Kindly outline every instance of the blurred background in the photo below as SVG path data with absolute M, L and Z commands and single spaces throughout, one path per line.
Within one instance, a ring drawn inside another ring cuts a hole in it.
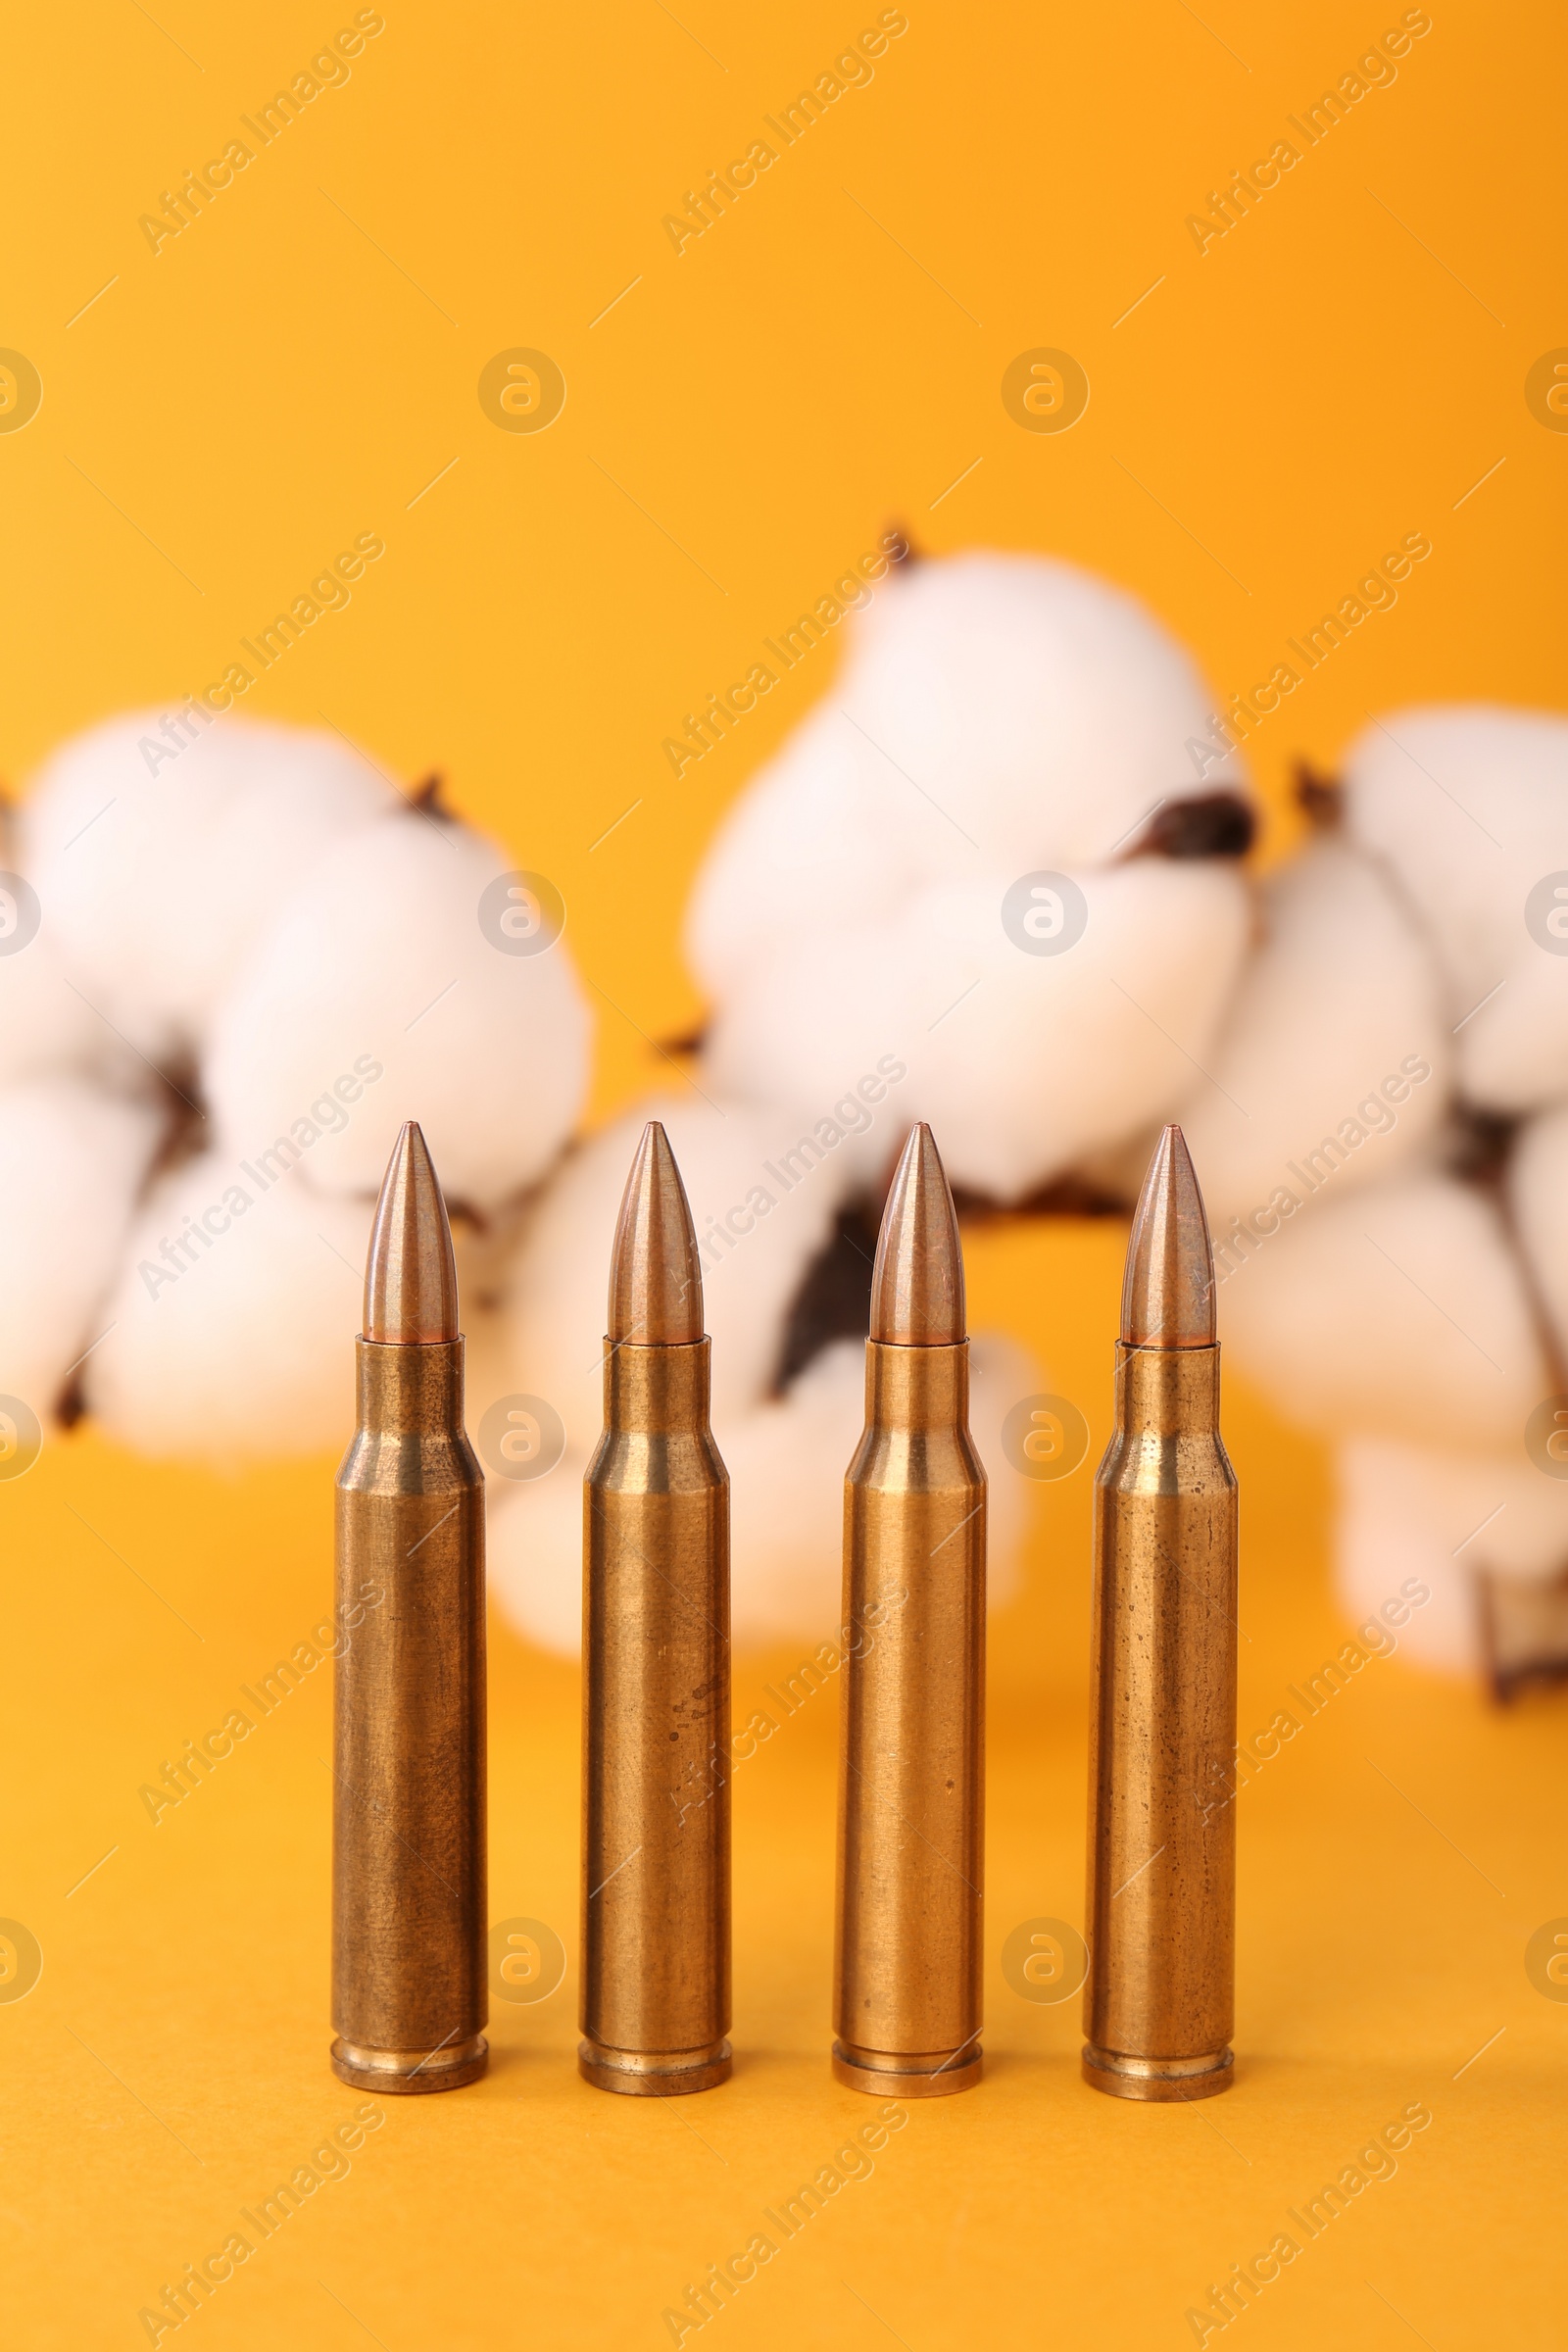
M 286 813 L 211 863 L 198 786 L 161 847 L 137 779 L 150 723 L 248 667 L 225 727 L 308 728 L 373 795 L 420 797 L 496 846 L 479 880 L 541 877 L 565 926 L 549 957 L 588 1012 L 539 1168 L 567 1223 L 582 1142 L 658 1092 L 697 1114 L 714 1049 L 686 913 L 721 827 L 753 782 L 830 703 L 899 598 L 974 550 L 1058 560 L 1131 594 L 1192 665 L 1187 699 L 1216 756 L 1154 782 L 1178 799 L 1233 791 L 1256 805 L 1244 912 L 1210 1029 L 1175 1050 L 1222 1051 L 1269 934 L 1266 878 L 1334 834 L 1346 763 L 1412 705 L 1489 705 L 1561 717 L 1561 220 L 1553 202 L 1562 26 L 1547 10 L 1277 11 L 1183 1 L 1043 23 L 943 6 L 784 21 L 659 2 L 533 18 L 96 5 L 14 29 L 0 323 L 6 865 L 24 874 L 25 808 L 50 757 L 100 721 L 138 714 L 106 783 L 95 897 L 74 909 L 77 977 L 141 1074 L 122 1092 L 157 1102 L 140 1171 L 209 1108 L 207 967 L 193 951 L 187 1033 L 137 1031 L 137 1007 L 193 939 L 220 962 L 237 902 L 261 951 L 312 875 L 319 820 L 307 759 Z M 1082 1417 L 1084 1446 L 1066 1475 L 1038 1479 L 1004 1455 L 1016 1582 L 992 1621 L 988 2078 L 976 2094 L 913 2116 L 722 2317 L 738 2341 L 918 2346 L 1053 2326 L 1118 2345 L 1212 2339 L 1213 2288 L 1413 2101 L 1435 2120 L 1260 2297 L 1262 2339 L 1552 2342 L 1561 2170 L 1564 1699 L 1548 1680 L 1498 1706 L 1495 1644 L 1465 1617 L 1442 1655 L 1344 1661 L 1331 1697 L 1297 1705 L 1360 1621 L 1335 1590 L 1339 1453 L 1363 1423 L 1399 1460 L 1359 1461 L 1376 1569 L 1421 1522 L 1423 1554 L 1457 1555 L 1427 1503 L 1444 1457 L 1502 1447 L 1484 1365 L 1432 1399 L 1377 1340 L 1351 1276 L 1298 1421 L 1283 1413 L 1288 1303 L 1227 1386 L 1227 1432 L 1244 1489 L 1243 1725 L 1301 1718 L 1238 1795 L 1242 1861 L 1236 2091 L 1212 2111 L 1107 2111 L 1078 2084 L 1076 2002 L 1004 1964 L 1029 1922 L 1081 1928 L 1089 1488 L 1107 1432 L 1127 1168 L 1046 1150 L 990 1186 L 970 1179 L 971 1316 L 1012 1352 L 1004 1404 L 1039 1394 Z M 291 1376 L 242 1348 L 190 1378 L 226 1468 L 160 1420 L 156 1349 L 0 1486 L 8 1794 L 0 1880 L 1 2230 L 22 2283 L 22 2340 L 168 2340 L 143 2314 L 349 2110 L 325 2067 L 328 1673 L 309 1640 L 329 1607 L 332 1449 L 300 1453 L 279 1410 Z M 480 2089 L 396 2112 L 200 2309 L 206 2334 L 232 2344 L 486 2343 L 522 2311 L 545 2341 L 690 2341 L 666 2318 L 862 2120 L 825 2074 L 832 1888 L 833 1675 L 799 1696 L 803 1661 L 832 1642 L 832 1586 L 805 1579 L 736 1669 L 735 1720 L 771 1708 L 778 1734 L 736 1768 L 737 1959 L 734 2084 L 676 2114 L 579 2084 L 571 2063 L 575 1986 L 576 1669 L 548 1611 L 492 1612 L 492 1914 L 559 1938 L 564 1980 L 514 2001 L 498 1975 L 494 2067 Z M 1453 1063 L 1470 958 L 1524 924 L 1509 869 L 1481 915 L 1420 855 L 1456 796 L 1540 880 L 1568 865 L 1568 778 L 1559 738 L 1514 758 L 1508 729 L 1417 747 L 1431 806 L 1398 806 L 1378 848 L 1432 982 L 1425 1018 Z M 1508 1091 L 1443 1072 L 1445 1168 L 1494 1176 L 1519 1120 L 1568 1094 L 1568 1056 Z M 1555 1370 L 1548 1152 L 1507 1390 L 1534 1408 L 1564 1385 Z M 143 1792 L 277 1662 L 309 1654 L 233 1760 L 162 1809 Z M 1080 756 L 1039 852 L 1011 837 L 1009 879 L 1109 863 Z M 527 1319 L 526 1237 L 492 1207 L 471 1224 L 474 1308 Z M 518 1100 L 518 1003 L 465 1029 L 467 1107 Z M 1311 960 L 1276 989 L 1253 1066 L 1295 1070 L 1322 1029 Z M 801 659 L 774 660 L 783 633 L 895 533 L 902 563 Z M 353 1270 L 322 1254 L 300 1377 L 318 1387 L 357 1321 Z M 122 1210 L 61 1186 L 50 1246 L 79 1268 Z M 423 904 L 395 874 L 369 909 L 388 981 Z M 1102 701 L 1107 773 L 1142 689 L 1091 680 L 1075 742 Z M 956 658 L 954 740 L 984 740 L 985 663 Z M 760 662 L 778 681 L 726 729 L 700 716 Z M 1127 1108 L 1107 1147 L 1171 1114 L 1205 1069 Z M 768 1308 L 765 1389 L 818 1234 Z M 1555 1623 L 1511 1619 L 1517 1658 L 1549 1665 Z M 39 1250 L 24 1222 L 0 1246 L 14 1298 Z M 711 183 L 760 142 L 775 151 L 727 201 Z M 1391 551 L 1410 551 L 1395 596 L 1355 593 Z M 1273 1088 L 1292 1153 L 1323 1130 Z M 250 657 L 275 616 L 312 604 L 283 649 Z M 1317 660 L 1298 652 L 1326 613 L 1357 604 Z M 107 1167 L 115 1139 L 76 1129 L 78 1166 Z M 527 1386 L 506 1348 L 483 1401 Z M 1293 663 L 1300 681 L 1271 709 L 1254 688 Z M 1530 1576 L 1556 1575 L 1555 1535 L 1536 1535 Z

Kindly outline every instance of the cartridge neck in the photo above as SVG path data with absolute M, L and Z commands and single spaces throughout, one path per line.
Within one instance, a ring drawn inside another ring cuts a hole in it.
M 968 1342 L 929 1346 L 904 1346 L 868 1341 L 866 1360 L 866 1419 L 873 1426 L 917 1430 L 966 1426 L 968 1417 Z
M 1119 1431 L 1147 1431 L 1161 1436 L 1218 1430 L 1220 1395 L 1220 1345 L 1192 1348 L 1141 1347 L 1118 1341 L 1116 1354 L 1116 1426 Z
M 371 1342 L 362 1337 L 356 1340 L 358 1426 L 386 1434 L 426 1436 L 462 1427 L 464 1411 L 464 1339 L 416 1345 Z
M 707 1428 L 710 1408 L 710 1341 L 706 1337 L 694 1343 L 649 1346 L 605 1342 L 604 1390 L 605 1422 L 607 1430 L 657 1433 L 690 1432 Z

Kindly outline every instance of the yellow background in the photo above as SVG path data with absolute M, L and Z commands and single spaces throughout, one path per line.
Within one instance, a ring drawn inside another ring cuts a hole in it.
M 908 32 L 714 227 L 676 257 L 660 221 L 876 17 L 849 6 L 453 10 L 389 0 L 383 33 L 195 223 L 153 256 L 136 220 L 298 72 L 352 11 L 111 0 L 12 23 L 1 146 L 7 248 L 0 338 L 39 368 L 43 408 L 0 446 L 6 694 L 0 765 L 19 784 L 55 741 L 103 713 L 200 688 L 359 531 L 379 531 L 388 553 L 246 699 L 249 710 L 343 728 L 402 781 L 443 769 L 455 804 L 558 881 L 601 1016 L 595 1114 L 645 1087 L 700 1008 L 677 948 L 684 894 L 718 815 L 829 677 L 825 649 L 677 784 L 660 743 L 896 519 L 932 552 L 986 544 L 1063 553 L 1136 588 L 1194 648 L 1220 692 L 1248 687 L 1404 532 L 1425 530 L 1434 554 L 1257 735 L 1273 856 L 1288 842 L 1291 760 L 1331 764 L 1367 712 L 1427 695 L 1549 704 L 1559 692 L 1563 441 L 1526 409 L 1526 369 L 1567 338 L 1560 190 L 1563 26 L 1555 11 L 1433 3 L 1431 31 L 1242 223 L 1200 256 L 1183 222 L 1399 18 L 1365 1 L 1279 10 L 1238 0 L 992 13 L 910 0 Z M 994 1965 L 1007 1929 L 1034 1915 L 1081 1917 L 1088 1469 L 1041 1496 L 1025 1595 L 993 1625 L 987 2082 L 924 2109 L 712 2325 L 731 2346 L 1190 2343 L 1184 2313 L 1413 2099 L 1434 2125 L 1238 2322 L 1253 2346 L 1561 2343 L 1567 2015 L 1526 1982 L 1527 1936 L 1567 1907 L 1562 1704 L 1532 1699 L 1505 1716 L 1395 1661 L 1376 1661 L 1241 1799 L 1239 2078 L 1230 2096 L 1189 2109 L 1132 2109 L 1078 2084 L 1076 2006 L 1026 2006 Z M 156 1830 L 135 1790 L 321 1616 L 328 1592 L 328 1462 L 222 1482 L 132 1462 L 80 1432 L 0 1495 L 4 1579 L 0 1909 L 38 1936 L 43 1979 L 0 2017 L 0 2220 L 11 2341 L 40 2348 L 143 2342 L 137 2309 L 214 2248 L 356 2103 L 326 2070 L 327 1687 L 319 1675 Z M 685 2284 L 736 2250 L 866 2116 L 826 2075 L 834 1723 L 825 1697 L 736 1775 L 736 2080 L 704 2099 L 645 2105 L 588 2091 L 571 2069 L 575 1972 L 548 2004 L 497 2008 L 493 2074 L 473 2091 L 390 2105 L 384 2129 L 189 2323 L 208 2346 L 655 2345 Z M 1250 1731 L 1334 1647 L 1323 1458 L 1230 1389 L 1246 1528 L 1242 1723 Z M 576 1675 L 493 1631 L 492 1914 L 543 1917 L 575 1948 Z M 991 1227 L 971 1247 L 976 1318 L 1019 1330 L 1104 1439 L 1116 1230 Z M 1004 367 L 1037 345 L 1073 353 L 1093 398 L 1069 434 L 1024 433 L 1001 405 Z M 551 353 L 569 390 L 548 432 L 502 433 L 479 408 L 481 368 L 516 345 Z M 792 1656 L 737 1666 L 739 1713 Z

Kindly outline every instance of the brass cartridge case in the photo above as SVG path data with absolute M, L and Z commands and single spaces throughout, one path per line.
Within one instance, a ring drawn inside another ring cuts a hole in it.
M 704 2090 L 730 2075 L 729 1486 L 709 1426 L 710 1342 L 703 1337 L 680 1344 L 606 1344 L 604 1435 L 585 1478 L 584 1716 L 581 2074 L 601 2089 L 653 2095 Z
M 965 2089 L 981 2073 L 986 1478 L 968 1435 L 968 1344 L 899 1346 L 867 1342 L 865 1431 L 845 1482 L 844 1624 L 880 1623 L 875 1642 L 847 1653 L 843 1666 L 833 2073 L 844 2085 L 885 2096 L 930 2096 Z
M 472 2082 L 486 2067 L 485 1643 L 483 1477 L 464 1428 L 464 1343 L 387 1344 L 361 1338 L 357 1346 L 358 1423 L 336 1483 L 337 1599 L 345 1617 L 368 1581 L 385 1592 L 336 1662 L 332 1981 L 333 2072 L 355 2086 L 385 2092 L 431 2092 Z
M 1235 1812 L 1226 1798 L 1236 1740 L 1238 1486 L 1219 1435 L 1219 1346 L 1142 1346 L 1117 1343 L 1116 1427 L 1096 1481 L 1091 1725 L 1088 1938 L 1091 1960 L 1085 1998 L 1084 2078 L 1098 2088 L 1132 2100 L 1188 2100 L 1223 2090 L 1232 2079 Z

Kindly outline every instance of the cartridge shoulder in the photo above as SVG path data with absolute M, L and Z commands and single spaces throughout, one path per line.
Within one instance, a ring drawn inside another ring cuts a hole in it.
M 964 1492 L 972 1495 L 985 1490 L 987 1477 L 967 1429 L 960 1424 L 913 1429 L 875 1420 L 866 1426 L 846 1477 L 851 1487 L 908 1493 Z
M 412 1496 L 461 1493 L 484 1488 L 483 1472 L 465 1432 L 461 1429 L 430 1432 L 381 1431 L 361 1427 L 351 1441 L 337 1476 L 336 1487 L 341 1495 Z
M 1122 1429 L 1113 1435 L 1096 1476 L 1097 1488 L 1118 1494 L 1191 1497 L 1234 1495 L 1239 1482 L 1217 1431 L 1174 1432 L 1144 1429 Z
M 617 1428 L 605 1430 L 585 1475 L 588 1488 L 633 1494 L 694 1494 L 728 1488 L 729 1476 L 710 1431 L 705 1428 L 652 1431 Z

